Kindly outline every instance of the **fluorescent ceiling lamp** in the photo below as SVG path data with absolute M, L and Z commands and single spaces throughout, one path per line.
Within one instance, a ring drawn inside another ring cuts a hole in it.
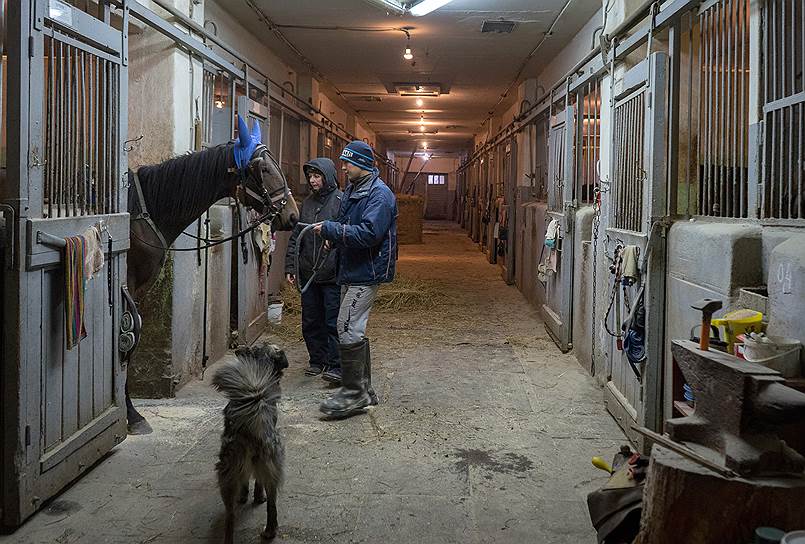
M 373 4 L 381 8 L 402 14 L 406 11 L 403 5 L 399 2 L 395 0 L 366 0 L 368 3 Z
M 423 16 L 428 14 L 435 10 L 440 8 L 447 4 L 453 0 L 423 0 L 409 9 L 410 14 L 414 16 Z

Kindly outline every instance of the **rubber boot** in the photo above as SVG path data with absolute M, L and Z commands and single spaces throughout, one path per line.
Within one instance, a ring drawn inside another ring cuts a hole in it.
M 379 404 L 379 400 L 373 388 L 371 380 L 371 359 L 370 344 L 368 339 L 364 339 L 366 355 L 365 360 L 365 370 L 367 382 L 367 392 L 370 398 L 370 405 L 374 406 Z
M 365 339 L 359 342 L 351 344 L 339 344 L 339 350 L 341 357 L 342 385 L 334 394 L 321 403 L 319 408 L 321 412 L 330 417 L 337 418 L 343 418 L 351 416 L 370 405 L 371 400 L 367 392 L 368 381 L 366 375 L 367 340 Z

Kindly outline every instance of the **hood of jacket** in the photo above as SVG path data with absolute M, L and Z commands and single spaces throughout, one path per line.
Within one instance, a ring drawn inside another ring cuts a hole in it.
M 338 187 L 337 172 L 335 165 L 331 159 L 322 157 L 311 160 L 303 165 L 303 170 L 308 177 L 308 170 L 311 168 L 318 170 L 324 174 L 325 182 L 322 188 L 318 193 L 323 196 L 328 194 Z

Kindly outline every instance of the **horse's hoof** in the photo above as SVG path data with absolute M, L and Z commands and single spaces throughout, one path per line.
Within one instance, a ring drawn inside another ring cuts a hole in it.
M 140 421 L 128 424 L 127 429 L 129 435 L 145 435 L 150 434 L 154 431 L 145 418 Z
M 268 541 L 273 540 L 276 536 L 277 531 L 276 528 L 272 530 L 270 530 L 267 528 L 261 532 L 261 538 L 266 541 Z

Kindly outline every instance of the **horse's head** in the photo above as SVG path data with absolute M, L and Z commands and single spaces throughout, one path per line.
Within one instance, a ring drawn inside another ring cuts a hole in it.
M 259 123 L 254 123 L 251 133 L 242 118 L 238 115 L 239 131 L 239 139 L 235 146 L 236 167 L 241 171 L 241 181 L 240 188 L 245 205 L 254 209 L 262 215 L 270 215 L 273 230 L 291 230 L 299 220 L 299 211 L 280 166 L 266 146 L 262 144 Z

